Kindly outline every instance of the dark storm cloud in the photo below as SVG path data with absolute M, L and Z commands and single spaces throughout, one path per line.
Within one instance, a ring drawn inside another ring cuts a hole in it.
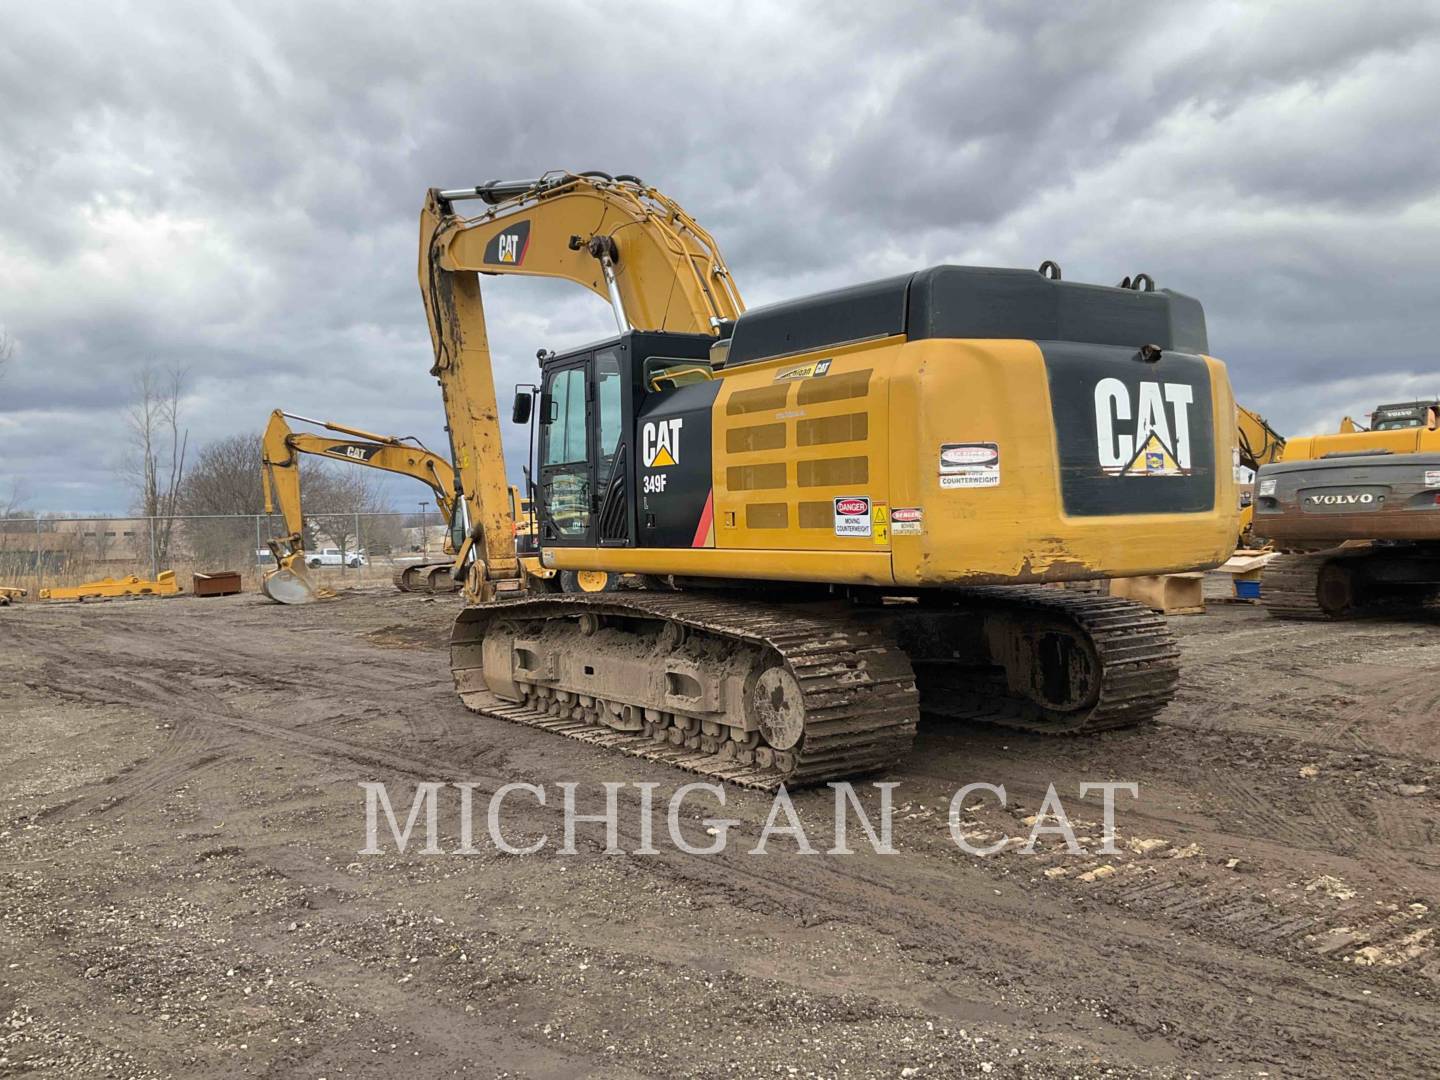
M 129 502 L 112 471 L 122 449 L 124 400 L 140 367 L 181 363 L 193 374 L 187 416 L 197 440 L 258 428 L 275 405 L 444 443 L 415 275 L 416 214 L 425 189 L 568 167 L 639 173 L 682 201 L 718 238 L 751 305 L 944 260 L 1030 266 L 1057 257 L 1071 277 L 1112 282 L 1139 269 L 1206 302 L 1214 351 L 1230 360 L 1239 395 L 1288 431 L 1309 430 L 1386 398 L 1433 392 L 1439 145 L 1430 115 L 1440 95 L 1438 14 L 1430 4 L 913 5 L 301 5 L 243 4 L 111 6 L 54 4 L 10 13 L 0 48 L 0 318 L 21 344 L 0 394 L 0 497 L 9 477 L 23 477 L 33 508 L 120 510 Z M 486 290 L 501 393 L 530 377 L 536 346 L 565 347 L 608 332 L 608 312 L 597 299 L 555 282 L 495 281 Z M 395 485 L 398 505 L 420 497 Z

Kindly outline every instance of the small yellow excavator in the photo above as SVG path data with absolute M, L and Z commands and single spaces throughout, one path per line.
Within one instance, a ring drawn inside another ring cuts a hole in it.
M 1258 473 L 1254 526 L 1282 552 L 1266 566 L 1261 599 L 1272 617 L 1319 620 L 1378 614 L 1404 615 L 1431 609 L 1440 597 L 1440 399 L 1381 405 L 1372 412 L 1368 431 L 1347 417 L 1336 434 L 1290 439 L 1279 462 L 1264 465 Z
M 298 455 L 307 454 L 360 465 L 414 478 L 428 486 L 444 521 L 450 522 L 454 511 L 454 468 L 448 460 L 426 449 L 414 439 L 380 435 L 354 427 L 301 416 L 274 409 L 262 440 L 262 475 L 266 514 L 281 512 L 288 534 L 268 541 L 278 566 L 264 575 L 261 590 L 272 599 L 285 604 L 307 603 L 332 594 L 309 577 L 305 554 Z M 394 572 L 394 586 L 404 592 L 455 592 L 461 587 L 452 572 L 453 559 L 407 565 Z M 534 525 L 528 502 L 514 485 L 509 490 L 509 510 L 519 549 L 534 561 Z M 311 424 L 343 437 L 337 438 L 312 432 L 294 432 L 288 420 Z M 535 562 L 530 570 L 540 581 L 552 575 Z M 454 555 L 447 536 L 446 551 Z
M 429 193 L 421 217 L 418 270 L 457 469 L 455 544 L 469 603 L 452 630 L 451 671 L 468 708 L 753 787 L 818 783 L 885 769 L 909 750 L 919 713 L 1045 732 L 1083 733 L 1143 723 L 1167 704 L 1179 680 L 1178 651 L 1162 617 L 1127 599 L 1045 587 L 1052 583 L 1207 569 L 1228 559 L 1237 537 L 1236 410 L 1224 364 L 1209 356 L 1202 305 L 1141 275 L 1117 288 L 1068 282 L 1050 261 L 1037 271 L 944 265 L 746 311 L 713 238 L 673 201 L 633 176 L 562 172 Z M 642 574 L 647 589 L 544 597 L 529 592 L 507 516 L 498 406 L 479 282 L 489 273 L 570 279 L 611 303 L 617 335 L 562 354 L 541 352 L 539 386 L 518 389 L 511 420 L 531 424 L 542 563 L 555 570 Z M 485 206 L 470 218 L 455 209 L 465 200 Z

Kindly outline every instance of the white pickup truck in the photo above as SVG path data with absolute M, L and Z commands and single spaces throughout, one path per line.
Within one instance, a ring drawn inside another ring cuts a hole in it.
M 346 566 L 357 568 L 369 565 L 364 551 L 349 551 L 342 554 L 341 549 L 334 547 L 326 547 L 306 554 L 306 562 L 309 567 L 315 568 L 328 566 L 333 567 Z

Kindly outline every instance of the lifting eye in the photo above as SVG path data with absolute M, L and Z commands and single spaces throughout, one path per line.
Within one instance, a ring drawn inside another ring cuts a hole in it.
M 1048 259 L 1043 261 L 1038 269 L 1038 273 L 1049 280 L 1058 281 L 1062 280 L 1062 274 L 1061 269 L 1058 263 Z
M 1141 360 L 1148 363 L 1157 363 L 1161 358 L 1163 354 L 1161 347 L 1154 344 L 1146 344 L 1141 347 L 1138 355 Z

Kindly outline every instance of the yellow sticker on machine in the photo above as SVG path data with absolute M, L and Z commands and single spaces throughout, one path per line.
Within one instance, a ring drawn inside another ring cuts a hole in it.
M 872 506 L 872 531 L 873 543 L 877 546 L 885 546 L 889 545 L 890 530 L 889 525 L 890 517 L 888 505 L 876 504 Z

